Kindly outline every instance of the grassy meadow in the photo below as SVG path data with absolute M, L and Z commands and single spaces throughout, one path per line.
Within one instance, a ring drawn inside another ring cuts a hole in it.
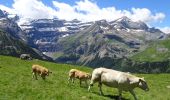
M 30 61 L 20 60 L 19 58 L 3 56 L 0 56 L 0 100 L 109 100 L 111 99 L 116 100 L 118 95 L 118 93 L 117 89 L 104 86 L 103 87 L 103 91 L 105 95 L 106 96 L 100 96 L 99 93 L 97 84 L 96 84 L 92 87 L 91 92 L 87 92 L 87 88 L 84 83 L 83 85 L 85 85 L 81 87 L 79 86 L 79 82 L 80 81 L 76 80 L 75 84 L 68 84 L 68 72 L 71 68 L 75 68 L 92 73 L 92 69 L 87 67 L 76 66 L 63 64 L 59 64 L 48 62 L 38 60 L 34 60 Z M 135 74 L 138 76 L 145 77 L 145 81 L 146 79 L 150 88 L 150 91 L 146 92 L 140 89 L 136 88 L 135 92 L 139 100 L 170 100 L 170 74 Z M 39 76 L 38 80 L 32 79 L 32 77 L 31 68 L 32 64 L 39 64 L 48 68 L 53 72 L 46 80 L 42 80 Z M 133 100 L 133 96 L 128 92 L 123 92 L 123 100 Z
M 170 58 L 170 39 L 165 39 L 167 40 L 156 41 L 150 44 L 150 47 L 146 48 L 144 51 L 140 52 L 137 54 L 133 56 L 132 57 L 133 60 L 138 61 L 148 61 L 153 62 L 160 61 L 169 60 Z

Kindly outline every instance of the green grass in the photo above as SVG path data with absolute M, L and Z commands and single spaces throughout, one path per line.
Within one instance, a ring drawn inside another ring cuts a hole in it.
M 149 47 L 145 50 L 137 54 L 132 57 L 133 60 L 142 61 L 148 61 L 152 62 L 159 61 L 163 61 L 169 59 L 170 59 L 170 39 L 166 39 L 168 40 L 155 41 L 154 43 L 151 43 L 150 47 Z M 166 49 L 162 51 L 158 49 Z
M 99 93 L 98 88 L 96 83 L 91 90 L 93 92 L 87 92 L 87 88 L 85 87 L 81 87 L 80 88 L 79 83 L 78 79 L 74 84 L 68 84 L 68 72 L 71 68 L 75 68 L 92 73 L 92 69 L 85 67 L 76 66 L 63 64 L 59 64 L 41 61 L 38 60 L 28 61 L 21 60 L 17 58 L 4 56 L 0 56 L 0 100 L 110 100 L 111 98 L 107 96 L 100 96 Z M 140 100 L 170 100 L 170 89 L 167 88 L 168 85 L 170 85 L 170 74 L 139 74 L 136 76 L 144 76 L 147 81 L 150 88 L 150 92 L 145 92 L 139 89 L 135 89 L 136 94 L 139 99 Z M 31 68 L 32 64 L 39 64 L 48 68 L 53 72 L 44 82 L 39 76 L 37 80 L 32 79 L 32 77 Z M 111 88 L 104 86 L 103 87 L 103 91 L 105 95 L 117 96 L 118 94 L 117 89 Z M 128 92 L 123 92 L 123 98 L 130 100 L 133 100 L 133 96 Z
M 56 52 L 52 54 L 52 58 L 57 58 L 63 55 L 63 52 Z

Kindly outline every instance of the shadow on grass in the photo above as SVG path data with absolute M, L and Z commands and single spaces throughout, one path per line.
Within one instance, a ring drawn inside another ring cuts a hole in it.
M 96 92 L 92 92 L 92 93 L 97 95 L 106 97 L 113 100 L 119 100 L 119 96 L 117 95 L 100 95 L 100 94 Z M 128 99 L 121 97 L 121 100 L 131 100 L 129 99 Z
M 104 97 L 107 97 L 114 100 L 119 100 L 119 96 L 117 95 L 104 95 Z M 121 100 L 128 100 L 130 99 L 121 98 Z
M 88 86 L 84 85 L 79 86 L 82 88 L 88 89 Z
M 54 82 L 50 80 L 42 80 L 45 82 L 49 84 L 54 84 Z
M 46 79 L 39 78 L 35 79 L 36 78 L 31 78 L 31 81 L 37 81 L 50 84 L 54 84 L 54 81 L 53 81 Z
M 83 88 L 88 89 L 88 85 L 84 84 L 81 84 L 81 85 L 74 82 L 75 83 L 69 82 L 66 84 L 69 86 L 77 86 L 77 85 L 81 88 Z

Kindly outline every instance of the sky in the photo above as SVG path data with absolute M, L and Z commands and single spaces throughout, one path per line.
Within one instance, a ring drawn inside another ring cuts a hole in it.
M 18 24 L 21 24 L 25 22 L 29 18 L 31 19 L 56 18 L 68 20 L 78 19 L 82 21 L 93 21 L 98 20 L 105 19 L 108 21 L 112 21 L 124 16 L 128 17 L 134 21 L 142 21 L 144 22 L 151 27 L 155 27 L 161 29 L 163 32 L 170 33 L 170 1 L 168 0 L 0 0 L 0 9 L 4 10 L 10 13 L 19 15 L 20 19 L 21 18 Z

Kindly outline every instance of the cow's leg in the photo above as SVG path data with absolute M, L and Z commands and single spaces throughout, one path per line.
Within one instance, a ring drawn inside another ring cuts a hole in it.
M 99 89 L 100 95 L 103 95 L 102 88 L 102 83 L 100 81 L 98 85 Z
M 72 78 L 72 83 L 74 83 L 75 78 Z
M 45 73 L 44 75 L 42 71 L 40 74 L 40 76 L 41 76 L 44 81 L 46 76 Z
M 137 100 L 137 98 L 133 90 L 128 91 L 133 95 L 134 99 Z
M 122 90 L 120 88 L 119 90 L 119 100 L 121 100 L 122 94 Z
M 88 86 L 87 79 L 86 81 L 85 79 L 85 83 L 88 88 Z
M 80 78 L 80 86 L 81 88 L 82 81 Z
M 42 78 L 43 80 L 43 73 L 42 72 L 39 74 Z
M 92 86 L 93 86 L 94 82 L 92 79 L 89 85 L 88 90 L 89 92 Z
M 41 76 L 44 81 L 45 79 L 45 75 L 42 74 Z
M 37 76 L 36 72 L 32 72 L 32 78 L 36 77 L 34 78 L 37 80 L 38 79 Z
M 38 80 L 37 75 L 37 73 L 35 73 L 35 79 Z
M 70 83 L 71 79 L 71 77 L 69 77 L 68 80 L 68 85 Z
M 35 76 L 35 73 L 33 71 L 32 74 L 32 80 Z

